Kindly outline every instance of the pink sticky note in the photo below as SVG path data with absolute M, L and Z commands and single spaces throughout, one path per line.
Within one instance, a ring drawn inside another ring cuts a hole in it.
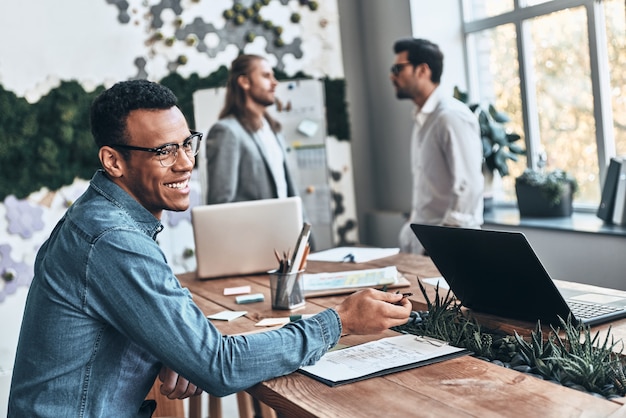
M 249 294 L 251 291 L 251 286 L 247 285 L 249 286 L 245 286 L 226 288 L 225 287 L 223 295 L 234 295 Z

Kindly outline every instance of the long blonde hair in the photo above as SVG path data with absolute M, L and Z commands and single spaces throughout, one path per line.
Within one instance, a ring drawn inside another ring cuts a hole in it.
M 262 124 L 246 106 L 246 93 L 241 87 L 238 82 L 238 78 L 243 75 L 248 75 L 257 61 L 266 60 L 262 56 L 250 54 L 241 54 L 232 62 L 226 87 L 226 95 L 224 105 L 219 115 L 220 119 L 225 117 L 232 116 L 236 118 L 247 131 L 254 132 L 261 128 Z M 274 132 L 280 131 L 280 123 L 271 117 L 268 112 L 264 112 L 264 116 L 267 120 Z

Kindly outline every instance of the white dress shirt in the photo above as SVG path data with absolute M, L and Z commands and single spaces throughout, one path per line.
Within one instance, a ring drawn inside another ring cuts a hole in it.
M 419 223 L 478 228 L 483 222 L 483 197 L 484 179 L 482 173 L 483 154 L 478 122 L 476 117 L 465 104 L 451 97 L 443 96 L 438 86 L 429 97 L 422 107 L 416 109 L 414 127 L 411 140 L 411 159 L 413 183 L 412 208 L 409 220 L 402 228 L 399 239 L 402 252 L 423 253 L 423 248 L 410 228 L 410 223 Z
M 263 126 L 257 133 L 261 139 L 267 156 L 270 169 L 274 178 L 278 198 L 283 198 L 288 196 L 287 189 L 286 175 L 284 167 L 285 161 L 283 151 L 274 132 L 265 118 L 263 118 Z

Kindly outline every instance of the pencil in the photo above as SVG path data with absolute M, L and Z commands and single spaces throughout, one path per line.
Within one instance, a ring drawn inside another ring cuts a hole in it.
M 304 251 L 300 265 L 298 269 L 298 271 L 305 269 L 306 265 L 306 261 L 309 253 L 310 251 L 310 246 L 311 245 L 307 244 L 304 250 Z

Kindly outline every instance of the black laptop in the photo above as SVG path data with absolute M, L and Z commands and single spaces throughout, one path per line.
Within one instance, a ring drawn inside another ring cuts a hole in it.
M 591 325 L 626 317 L 626 298 L 569 289 L 559 290 L 542 264 L 523 233 L 415 224 L 411 224 L 413 231 L 459 301 L 466 307 L 475 311 L 515 319 L 535 322 L 540 319 L 543 324 L 560 325 L 559 318 L 567 319 L 571 312 L 573 322 Z

